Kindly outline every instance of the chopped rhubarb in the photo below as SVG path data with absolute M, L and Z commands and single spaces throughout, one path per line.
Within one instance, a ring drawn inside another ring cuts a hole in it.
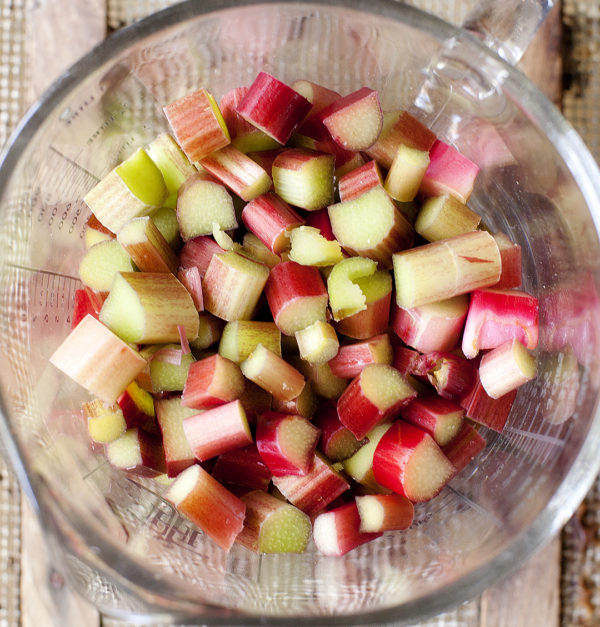
M 360 281 L 375 274 L 377 265 L 374 260 L 361 257 L 350 257 L 339 262 L 332 268 L 327 280 L 327 287 L 330 305 L 334 320 L 339 321 L 367 309 L 366 296 L 361 287 Z
M 487 394 L 493 399 L 497 399 L 521 386 L 535 377 L 536 373 L 536 364 L 535 357 L 531 355 L 519 340 L 513 338 L 500 345 L 482 356 L 479 368 L 479 375 L 480 381 Z
M 150 421 L 155 415 L 154 400 L 152 394 L 142 388 L 134 381 L 129 384 L 125 390 L 119 397 L 117 401 L 127 424 L 127 428 L 142 427 Z
M 161 438 L 156 435 L 138 428 L 129 429 L 121 436 L 106 445 L 106 453 L 108 461 L 115 467 L 140 476 L 153 477 L 166 472 L 166 463 Z
M 88 430 L 90 437 L 94 442 L 102 444 L 110 443 L 118 438 L 125 433 L 127 426 L 123 413 L 118 405 L 114 404 L 109 405 L 98 399 L 84 403 L 82 407 L 83 415 L 87 422 Z
M 211 472 L 213 477 L 222 483 L 236 485 L 254 490 L 267 490 L 271 480 L 271 472 L 262 459 L 255 444 L 250 445 L 225 452 L 219 455 Z
M 466 395 L 460 402 L 461 406 L 465 409 L 465 415 L 476 422 L 498 432 L 502 432 L 508 418 L 518 390 L 514 390 L 497 399 L 493 399 L 487 394 L 480 381 L 477 372 L 477 377 L 476 382 L 471 392 Z
M 310 226 L 318 229 L 323 237 L 331 241 L 336 240 L 332 230 L 327 208 L 323 208 L 323 209 L 312 211 L 306 216 L 306 226 Z
M 420 356 L 418 370 L 415 374 L 424 375 L 435 388 L 438 394 L 447 399 L 458 401 L 470 392 L 477 380 L 476 369 L 472 362 L 452 353 L 436 351 Z
M 340 421 L 338 416 L 336 404 L 331 402 L 327 402 L 320 407 L 313 418 L 313 424 L 320 429 L 321 433 L 319 443 L 320 450 L 325 454 L 327 458 L 334 462 L 345 460 L 353 455 L 361 446 L 363 442 L 358 440 Z
M 217 353 L 195 362 L 190 366 L 183 390 L 182 401 L 183 406 L 198 409 L 209 409 L 229 402 L 239 398 L 244 390 L 244 379 L 238 365 Z
M 343 254 L 339 243 L 335 240 L 329 240 L 321 234 L 317 228 L 308 226 L 300 226 L 289 231 L 289 242 L 291 246 L 289 253 L 289 259 L 302 265 L 321 267 L 331 266 L 343 259 Z
M 300 357 L 310 363 L 324 363 L 328 362 L 338 354 L 339 343 L 335 329 L 329 324 L 321 321 L 317 321 L 312 324 L 296 332 L 295 335 L 298 345 Z
M 449 238 L 476 230 L 481 220 L 480 216 L 450 194 L 429 198 L 422 204 L 415 222 L 415 230 L 423 237 L 430 242 Z
M 393 358 L 393 351 L 389 336 L 385 333 L 363 341 L 341 346 L 335 357 L 329 361 L 329 365 L 334 375 L 343 378 L 353 378 L 359 375 L 362 370 L 368 365 L 377 363 L 386 364 L 392 364 Z
M 288 400 L 282 400 L 272 397 L 272 409 L 277 412 L 298 415 L 311 419 L 320 401 L 318 398 L 310 381 L 306 381 L 301 393 L 295 398 Z
M 521 286 L 522 280 L 522 254 L 521 247 L 517 244 L 513 243 L 506 234 L 499 232 L 493 234 L 500 252 L 502 269 L 500 278 L 497 284 L 493 285 L 495 289 L 500 289 L 517 288 Z
M 422 429 L 431 435 L 439 446 L 443 446 L 452 440 L 458 433 L 462 425 L 465 411 L 461 406 L 450 400 L 437 395 L 427 395 L 413 399 L 407 406 L 401 409 L 401 415 L 403 420 Z
M 238 364 L 247 359 L 260 343 L 279 356 L 281 356 L 281 333 L 274 322 L 247 320 L 236 320 L 226 324 L 222 333 L 219 345 L 219 354 L 224 357 Z
M 98 319 L 99 315 L 104 300 L 105 299 L 89 288 L 84 287 L 75 291 L 73 310 L 71 318 L 71 329 L 75 328 L 84 317 L 89 314 Z
M 471 424 L 464 420 L 458 433 L 452 440 L 442 447 L 443 452 L 455 468 L 457 473 L 461 471 L 480 453 L 486 448 L 486 441 Z
M 188 240 L 184 245 L 179 254 L 179 261 L 180 267 L 186 269 L 192 267 L 197 267 L 202 278 L 207 269 L 214 254 L 224 253 L 224 251 L 215 241 L 210 235 L 201 235 Z
M 391 427 L 391 423 L 384 423 L 373 428 L 365 437 L 366 442 L 351 456 L 343 461 L 343 465 L 344 471 L 358 483 L 366 488 L 371 492 L 380 493 L 385 493 L 390 491 L 375 480 L 373 473 L 373 456 L 377 446 L 382 437 Z
M 383 187 L 383 180 L 378 162 L 372 160 L 355 169 L 350 171 L 339 179 L 338 185 L 340 200 L 345 201 L 358 197 L 373 187 Z
M 97 243 L 88 249 L 81 260 L 78 271 L 80 279 L 87 288 L 100 293 L 109 291 L 111 287 L 114 276 L 117 272 L 132 272 L 134 268 L 130 255 L 120 242 L 115 239 L 110 239 Z
M 364 533 L 378 533 L 387 531 L 407 529 L 412 524 L 414 516 L 414 507 L 412 502 L 405 497 L 398 494 L 391 494 L 387 495 L 362 495 L 355 498 L 360 518 L 359 532 Z
M 169 398 L 157 399 L 155 403 L 156 416 L 162 437 L 166 466 L 166 472 L 169 477 L 175 477 L 187 468 L 195 463 L 195 457 L 183 430 L 183 421 L 187 418 L 196 414 L 197 410 L 182 406 L 180 396 L 174 396 Z
M 177 273 L 177 278 L 188 291 L 191 296 L 197 311 L 200 312 L 204 310 L 204 305 L 201 276 L 199 268 L 196 266 L 186 268 L 180 268 Z
M 384 184 L 384 188 L 391 197 L 400 202 L 409 202 L 413 200 L 417 194 L 423 178 L 430 162 L 428 151 L 419 150 L 402 144 L 399 147 L 388 172 Z

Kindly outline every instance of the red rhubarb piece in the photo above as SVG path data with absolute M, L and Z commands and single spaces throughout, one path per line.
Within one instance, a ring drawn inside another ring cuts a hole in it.
M 321 235 L 330 241 L 334 241 L 335 239 L 332 229 L 327 208 L 309 212 L 306 217 L 305 224 L 319 229 Z
M 183 429 L 183 422 L 185 418 L 194 415 L 195 410 L 181 406 L 181 396 L 175 396 L 170 398 L 158 399 L 155 402 L 157 420 L 160 428 L 165 456 L 167 475 L 171 477 L 175 477 L 188 467 L 194 464 L 196 460 Z
M 421 355 L 417 370 L 414 374 L 425 376 L 434 387 L 439 395 L 447 399 L 458 401 L 466 395 L 473 387 L 477 378 L 474 364 L 470 361 L 452 353 L 437 351 Z
M 332 372 L 336 376 L 350 379 L 358 376 L 365 366 L 376 363 L 391 364 L 393 360 L 393 352 L 391 343 L 388 334 L 385 333 L 361 342 L 340 346 L 337 355 L 328 362 Z
M 267 490 L 271 479 L 271 472 L 262 459 L 255 444 L 251 444 L 244 447 L 228 451 L 219 455 L 212 470 L 212 476 L 221 483 L 232 484 L 255 490 Z
M 338 186 L 340 200 L 345 201 L 359 196 L 373 187 L 378 186 L 383 187 L 383 181 L 379 166 L 376 161 L 372 160 L 357 168 L 347 173 L 339 179 Z
M 103 305 L 104 299 L 101 295 L 86 287 L 75 291 L 71 323 L 71 329 L 75 328 L 80 321 L 88 314 L 92 315 L 94 318 L 99 319 L 99 313 Z
M 506 234 L 499 232 L 493 235 L 500 251 L 501 263 L 501 274 L 500 279 L 494 287 L 496 289 L 502 289 L 517 288 L 521 286 L 522 280 L 522 254 L 521 247 L 510 240 Z
M 463 470 L 486 446 L 486 441 L 477 431 L 474 427 L 467 422 L 463 422 L 460 430 L 456 436 L 448 443 L 442 447 L 442 450 L 454 467 L 457 473 Z
M 179 261 L 180 267 L 184 269 L 192 267 L 197 267 L 201 276 L 205 274 L 213 255 L 225 252 L 216 242 L 211 236 L 203 235 L 188 240 L 184 245 L 179 254 Z
M 133 428 L 127 430 L 122 436 L 106 445 L 106 454 L 109 461 L 114 467 L 145 477 L 153 477 L 166 472 L 166 461 L 161 438 L 155 434 L 146 432 L 140 428 Z
M 331 402 L 327 402 L 321 405 L 321 406 L 312 419 L 314 425 L 320 429 L 321 433 L 319 443 L 319 448 L 325 454 L 327 458 L 334 462 L 341 461 L 350 457 L 359 449 L 362 444 L 340 421 L 338 416 L 336 404 Z
M 360 525 L 359 530 L 363 533 L 376 533 L 395 530 L 407 529 L 412 524 L 414 516 L 414 507 L 411 501 L 405 497 L 398 494 L 373 494 L 356 496 L 355 500 L 360 518 Z
M 454 402 L 434 394 L 415 398 L 405 407 L 401 409 L 401 415 L 403 420 L 429 433 L 434 439 L 438 445 L 443 446 L 452 440 L 458 433 L 463 423 L 464 409 Z

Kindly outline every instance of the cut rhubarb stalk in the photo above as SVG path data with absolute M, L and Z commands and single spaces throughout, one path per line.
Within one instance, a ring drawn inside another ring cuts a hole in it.
M 223 320 L 248 320 L 253 317 L 263 290 L 269 276 L 269 269 L 261 263 L 253 261 L 234 252 L 230 251 L 221 254 L 213 255 L 203 279 L 203 289 L 205 309 Z
M 182 397 L 182 406 L 200 409 L 207 409 L 230 402 L 240 397 L 244 389 L 244 379 L 238 365 L 220 355 L 216 354 L 197 361 L 190 366 Z
M 183 326 L 188 340 L 192 340 L 198 336 L 198 313 L 189 293 L 173 274 L 163 273 L 123 272 L 115 275 L 109 295 L 100 312 L 100 320 L 125 341 L 135 343 L 166 343 L 179 342 L 180 336 L 178 326 Z
M 273 483 L 287 500 L 311 517 L 324 509 L 342 494 L 350 488 L 349 484 L 342 474 L 333 469 L 332 465 L 317 451 L 314 456 L 313 464 L 309 473 L 303 476 L 289 475 L 278 477 L 273 477 Z
M 117 402 L 123 413 L 128 428 L 142 427 L 150 422 L 155 416 L 154 400 L 151 394 L 133 381 L 119 397 Z
M 405 497 L 398 494 L 391 494 L 387 495 L 369 495 L 357 496 L 355 500 L 360 518 L 359 532 L 364 533 L 377 533 L 396 530 L 404 530 L 411 526 L 414 516 L 414 507 L 412 502 Z
M 176 212 L 173 208 L 165 206 L 153 211 L 150 215 L 156 227 L 171 248 L 176 251 L 180 250 L 182 243 L 179 231 Z M 177 203 L 175 198 L 174 204 Z
M 250 201 L 267 192 L 271 186 L 271 179 L 265 170 L 249 157 L 233 146 L 227 146 L 214 152 L 200 160 L 199 164 L 245 201 Z
M 277 399 L 286 401 L 296 398 L 302 391 L 305 384 L 305 380 L 301 373 L 274 352 L 259 344 L 249 357 L 240 364 L 241 370 L 245 377 L 249 379 L 271 394 Z
M 260 343 L 264 346 L 281 357 L 281 333 L 274 323 L 268 322 L 248 320 L 249 321 L 233 321 L 226 324 L 223 330 L 219 346 L 219 355 L 238 364 L 245 360 L 256 348 Z
M 310 226 L 318 229 L 323 237 L 331 241 L 336 240 L 332 230 L 327 208 L 323 208 L 323 209 L 312 211 L 306 216 L 306 226 Z
M 428 151 L 424 151 L 409 147 L 404 144 L 400 145 L 388 172 L 384 184 L 385 189 L 390 196 L 396 200 L 402 202 L 408 202 L 413 200 L 418 192 L 424 175 L 430 163 L 429 155 Z
M 500 252 L 502 269 L 500 279 L 494 286 L 495 289 L 502 289 L 517 288 L 521 286 L 522 280 L 522 256 L 521 247 L 517 244 L 513 243 L 503 232 L 493 234 Z
M 218 481 L 225 484 L 231 484 L 255 490 L 267 491 L 271 478 L 271 472 L 261 458 L 255 443 L 241 448 L 234 449 L 219 455 L 212 470 L 212 476 Z
M 383 187 L 383 180 L 379 166 L 376 161 L 372 160 L 355 169 L 350 171 L 339 179 L 338 185 L 340 200 L 346 201 L 360 196 L 374 187 Z
M 360 278 L 355 281 L 365 297 L 366 308 L 337 322 L 334 326 L 339 333 L 355 339 L 366 339 L 380 334 L 388 328 L 392 295 L 392 279 L 389 271 L 381 270 L 370 276 Z
M 114 403 L 125 389 L 146 366 L 146 360 L 89 313 L 69 334 L 49 359 L 52 364 L 95 396 L 108 403 Z
M 311 211 L 317 210 L 325 207 L 332 203 L 334 198 L 334 159 L 333 155 L 297 149 L 290 149 L 282 152 L 274 160 L 272 170 L 273 185 L 276 193 L 285 201 L 294 206 Z
M 407 309 L 399 307 L 394 303 L 392 306 L 391 323 L 393 329 L 400 339 L 409 346 L 423 353 L 435 351 L 451 351 L 456 347 L 460 340 L 469 305 L 469 297 L 465 294 L 448 299 Z
M 311 533 L 311 523 L 309 517 L 296 507 L 265 492 L 259 491 L 254 491 L 242 496 L 241 500 L 246 504 L 246 515 L 242 532 L 237 537 L 236 542 L 257 553 L 303 553 L 306 549 Z
M 281 262 L 281 257 L 271 252 L 271 251 L 260 239 L 250 232 L 245 232 L 243 239 L 243 254 L 252 258 L 266 265 L 267 267 L 272 268 L 276 265 Z
M 200 312 L 204 310 L 204 306 L 201 275 L 198 267 L 194 266 L 189 268 L 180 268 L 177 272 L 177 278 L 188 291 L 191 296 L 197 311 Z
M 476 177 L 479 171 L 479 167 L 460 153 L 456 149 L 438 139 L 430 150 L 430 163 L 421 184 L 420 191 L 427 196 L 436 196 L 448 193 L 455 197 L 461 202 L 466 203 L 473 189 Z
M 483 355 L 479 368 L 479 378 L 484 389 L 491 398 L 497 399 L 525 384 L 536 376 L 536 360 L 518 340 L 511 339 Z
M 117 272 L 132 272 L 134 268 L 131 257 L 122 245 L 115 239 L 110 239 L 96 244 L 87 249 L 79 265 L 79 276 L 85 286 L 97 292 L 109 292 L 114 276 Z
M 152 477 L 166 472 L 166 465 L 164 451 L 160 437 L 137 428 L 128 430 L 117 439 L 106 445 L 106 455 L 109 462 L 116 468 L 130 472 L 141 476 Z
M 328 363 L 320 364 L 311 364 L 299 358 L 293 363 L 311 383 L 316 393 L 320 396 L 326 399 L 338 399 L 348 384 L 348 380 L 336 376 L 332 373 Z
M 199 314 L 199 328 L 198 337 L 194 340 L 190 342 L 190 347 L 199 350 L 203 350 L 208 348 L 219 341 L 225 322 L 222 320 L 205 311 L 204 311 Z
M 254 126 L 261 130 L 281 144 L 286 144 L 294 130 L 311 109 L 311 104 L 306 98 L 284 83 L 264 72 L 260 72 L 237 107 L 237 113 Z
M 368 364 L 361 372 L 349 385 L 338 400 L 337 407 L 339 419 L 358 439 L 362 439 L 376 425 L 395 416 L 403 406 L 407 404 L 416 396 L 416 392 L 394 367 L 384 364 Z
M 361 342 L 341 346 L 336 356 L 328 362 L 333 374 L 336 376 L 349 379 L 358 376 L 367 365 L 372 364 L 392 364 L 393 360 L 393 351 L 389 336 L 385 333 Z
M 296 398 L 286 401 L 273 398 L 272 403 L 272 409 L 278 412 L 303 416 L 306 418 L 311 418 L 316 410 L 319 402 L 311 383 L 307 381 L 301 393 Z
M 476 230 L 482 218 L 464 204 L 449 194 L 429 198 L 422 204 L 415 222 L 415 230 L 423 237 L 430 242 L 441 240 Z
M 188 159 L 172 136 L 167 133 L 162 133 L 148 145 L 147 150 L 148 155 L 160 170 L 163 176 L 168 192 L 168 196 L 164 203 L 166 206 L 174 208 L 176 206 L 177 194 L 182 184 L 191 176 L 196 172 L 196 169 Z
M 359 280 L 375 275 L 377 264 L 373 259 L 358 257 L 350 257 L 339 262 L 332 268 L 327 280 L 327 287 L 330 305 L 334 320 L 339 321 L 366 309 L 366 297 L 359 284 Z
M 412 308 L 446 299 L 497 283 L 501 272 L 501 262 L 498 247 L 494 239 L 489 233 L 482 231 L 476 231 L 395 253 L 393 258 L 397 305 L 406 308 Z M 431 271 L 435 268 L 444 268 L 444 273 Z
M 114 404 L 108 405 L 97 398 L 91 401 L 84 403 L 82 407 L 83 415 L 87 422 L 89 435 L 94 442 L 104 444 L 111 442 L 115 440 L 125 433 L 127 426 L 123 413 L 118 405 Z
M 416 374 L 422 376 L 423 373 L 420 353 L 404 346 L 399 343 L 395 343 L 393 347 L 394 358 L 393 359 L 392 365 L 404 376 Z
M 242 213 L 242 219 L 246 227 L 258 237 L 273 253 L 278 254 L 289 248 L 290 243 L 287 236 L 289 231 L 295 227 L 303 224 L 304 220 L 286 203 L 273 194 L 264 194 L 247 204 Z
M 200 89 L 177 100 L 164 107 L 163 111 L 178 143 L 185 153 L 191 163 L 195 162 L 230 143 L 229 133 L 217 104 L 212 96 L 205 89 Z
M 322 363 L 329 362 L 338 353 L 339 343 L 335 329 L 329 324 L 321 321 L 317 321 L 301 330 L 297 331 L 295 335 L 298 345 L 300 357 L 310 363 Z
M 486 393 L 477 375 L 476 382 L 471 392 L 464 397 L 460 402 L 461 406 L 465 409 L 465 415 L 476 422 L 485 426 L 497 432 L 502 432 L 508 418 L 518 390 L 514 390 L 497 399 L 493 399 Z
M 214 254 L 219 254 L 225 251 L 214 241 L 212 237 L 206 235 L 196 237 L 189 240 L 185 243 L 179 255 L 179 262 L 181 268 L 197 267 L 201 276 L 203 277 Z
M 275 323 L 282 333 L 293 336 L 297 331 L 317 321 L 325 322 L 328 294 L 320 274 L 317 268 L 301 265 L 291 261 L 287 261 L 279 264 L 271 269 L 265 290 L 266 297 Z
M 321 85 L 304 79 L 294 81 L 290 87 L 299 93 L 310 102 L 312 106 L 305 119 L 310 119 L 326 107 L 341 98 L 341 95 L 337 92 Z
M 267 172 L 268 176 L 272 178 L 272 167 L 274 162 L 277 157 L 284 150 L 281 148 L 274 150 L 268 150 L 257 152 L 249 152 L 247 156 L 251 158 L 254 161 Z
M 338 462 L 346 459 L 352 456 L 361 446 L 363 442 L 356 439 L 354 435 L 340 422 L 335 403 L 327 402 L 320 407 L 313 419 L 313 423 L 321 432 L 319 443 L 319 448 L 331 462 Z
M 219 108 L 223 117 L 231 138 L 235 138 L 238 134 L 247 132 L 256 128 L 240 116 L 237 112 L 237 106 L 244 98 L 248 91 L 248 86 L 240 86 L 232 89 L 224 94 L 221 98 L 219 104 Z
M 203 461 L 210 459 L 228 451 L 244 447 L 252 443 L 252 437 L 243 406 L 239 400 L 235 400 L 184 419 L 182 424 L 185 436 L 196 459 Z
M 342 462 L 345 472 L 358 483 L 373 492 L 380 493 L 385 493 L 390 491 L 376 481 L 373 474 L 373 456 L 376 448 L 383 435 L 391 428 L 391 423 L 385 423 L 377 426 L 368 433 L 365 439 L 366 441 L 353 455 Z
M 232 199 L 225 187 L 212 178 L 203 173 L 197 173 L 188 179 L 180 189 L 177 201 L 177 218 L 182 238 L 187 241 L 198 236 L 212 234 L 215 223 L 223 230 L 232 229 L 238 226 Z
M 429 152 L 436 140 L 435 134 L 416 119 L 405 111 L 392 111 L 384 114 L 382 130 L 376 142 L 365 152 L 383 167 L 389 170 L 400 145 L 405 145 L 420 150 Z
M 75 290 L 73 310 L 71 321 L 71 329 L 75 328 L 80 321 L 88 314 L 89 314 L 98 319 L 101 308 L 104 301 L 104 298 L 89 288 Z
M 486 448 L 486 440 L 467 422 L 463 422 L 460 430 L 456 436 L 448 443 L 441 448 L 443 452 L 454 467 L 457 473 L 461 471 L 476 457 Z
M 89 248 L 100 241 L 104 241 L 115 238 L 115 234 L 101 224 L 92 212 L 86 223 L 84 233 L 84 239 L 85 247 Z
M 366 161 L 361 152 L 347 152 L 347 159 L 342 155 L 338 155 L 336 158 L 336 166 L 334 172 L 335 176 L 338 181 L 342 177 L 349 172 L 354 170 L 364 165 Z
M 166 469 L 168 477 L 175 477 L 195 463 L 195 457 L 183 430 L 183 421 L 187 418 L 196 414 L 197 410 L 187 408 L 182 405 L 180 396 L 175 396 L 168 398 L 155 400 L 155 411 L 162 438 L 166 464 Z
M 469 393 L 475 384 L 477 377 L 475 368 L 472 362 L 452 353 L 434 351 L 421 356 L 419 361 L 418 374 L 425 375 L 440 396 L 452 400 L 459 400 Z
M 240 499 L 225 488 L 200 466 L 196 464 L 187 469 L 179 475 L 166 494 L 166 498 L 172 502 L 180 513 L 188 518 L 201 529 L 219 546 L 226 551 L 230 549 L 236 537 L 242 531 L 246 507 Z
M 329 240 L 323 236 L 317 228 L 308 226 L 301 226 L 291 230 L 289 234 L 289 242 L 291 245 L 291 249 L 289 253 L 289 259 L 302 265 L 322 267 L 334 265 L 343 259 L 343 254 L 339 243 L 335 240 Z
M 146 216 L 133 219 L 124 225 L 117 234 L 117 239 L 140 271 L 145 272 L 168 272 L 177 273 L 179 262 L 177 257 L 150 217 Z M 120 271 L 129 271 L 124 268 Z
M 375 143 L 381 131 L 383 122 L 383 115 L 377 91 L 364 87 L 334 102 L 320 112 L 318 116 L 328 130 L 335 141 L 346 150 L 366 150 Z
M 312 469 L 315 449 L 320 435 L 320 430 L 302 416 L 284 414 L 276 412 L 267 412 L 258 418 L 256 430 L 256 445 L 262 459 L 269 469 L 274 477 L 289 475 L 304 476 Z
M 373 187 L 361 196 L 329 206 L 328 210 L 333 232 L 338 242 L 348 253 L 370 258 L 381 263 L 385 267 L 390 267 L 393 253 L 412 246 L 414 235 L 413 228 L 397 208 L 392 200 L 382 187 Z
M 152 210 L 161 206 L 167 197 L 167 189 L 161 172 L 144 150 L 140 148 L 131 156 L 115 168 L 84 196 L 84 200 L 101 224 L 112 232 L 117 233 L 124 224 L 133 218 L 149 214 Z
M 450 400 L 436 395 L 428 395 L 413 399 L 407 406 L 401 409 L 401 415 L 403 420 L 429 433 L 434 439 L 438 445 L 443 446 L 452 440 L 458 433 L 462 425 L 465 411 L 461 406 Z
M 177 391 L 182 391 L 187 380 L 189 368 L 196 361 L 191 353 L 183 353 L 181 345 L 174 345 L 166 345 L 152 355 L 149 364 L 151 384 L 153 393 Z
M 272 410 L 274 401 L 273 396 L 251 381 L 246 380 L 244 391 L 239 398 L 246 412 L 249 423 L 253 425 L 256 423 L 257 416 L 265 412 Z
M 424 431 L 408 423 L 397 421 L 383 436 L 376 448 L 373 458 L 373 476 L 379 483 L 414 502 L 421 502 L 429 500 L 438 494 L 455 473 L 455 469 L 431 436 Z
M 470 303 L 463 334 L 462 347 L 463 352 L 467 358 L 474 358 L 479 351 L 494 348 L 510 339 L 517 339 L 528 349 L 536 348 L 538 341 L 538 299 L 525 292 L 514 290 L 485 289 L 487 290 L 476 290 L 471 294 Z

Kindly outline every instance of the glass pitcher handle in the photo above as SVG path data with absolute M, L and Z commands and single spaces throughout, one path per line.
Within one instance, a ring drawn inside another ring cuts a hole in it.
M 463 27 L 482 39 L 485 44 L 510 64 L 515 65 L 520 59 L 537 30 L 555 4 L 555 0 L 480 0 L 467 16 Z

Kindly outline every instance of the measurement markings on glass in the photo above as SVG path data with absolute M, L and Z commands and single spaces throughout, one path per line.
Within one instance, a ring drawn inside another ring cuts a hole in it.
M 90 172 L 85 168 L 69 157 L 68 157 L 62 153 L 57 149 L 50 144 L 49 149 L 50 150 L 73 166 L 77 168 L 93 179 L 97 182 L 101 181 L 97 176 Z

